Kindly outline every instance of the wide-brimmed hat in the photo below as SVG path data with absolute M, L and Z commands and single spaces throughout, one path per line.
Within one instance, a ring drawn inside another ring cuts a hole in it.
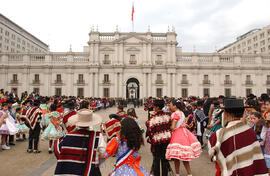
M 78 111 L 76 115 L 71 116 L 68 120 L 69 125 L 75 125 L 81 127 L 88 127 L 96 125 L 100 123 L 101 123 L 102 119 L 99 115 L 96 114 L 92 111 L 88 109 L 82 109 Z
M 220 108 L 222 109 L 226 109 L 224 110 L 229 109 L 239 109 L 244 108 L 242 109 L 247 108 L 251 108 L 249 107 L 244 106 L 244 101 L 242 99 L 228 98 L 230 99 L 225 99 L 224 102 L 224 107 Z

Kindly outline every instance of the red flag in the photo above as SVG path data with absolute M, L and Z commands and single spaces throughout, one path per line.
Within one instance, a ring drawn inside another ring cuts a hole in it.
M 132 21 L 135 21 L 133 20 L 134 12 L 135 12 L 134 9 L 134 2 L 132 5 Z

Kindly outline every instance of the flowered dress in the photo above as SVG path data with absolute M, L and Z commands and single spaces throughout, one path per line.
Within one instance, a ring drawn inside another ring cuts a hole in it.
M 42 139 L 51 140 L 56 140 L 60 138 L 65 135 L 64 134 L 62 128 L 60 126 L 60 122 L 61 118 L 59 112 L 55 111 L 54 111 L 49 114 L 50 120 L 50 122 L 48 126 L 44 131 L 42 134 Z
M 17 122 L 16 125 L 18 129 L 18 133 L 23 134 L 27 132 L 28 130 L 29 129 L 21 119 L 19 119 L 22 115 L 20 113 L 16 113 Z
M 190 113 L 186 119 L 186 127 L 192 134 L 196 135 L 197 131 L 196 130 L 196 121 L 193 114 L 192 112 L 191 115 Z
M 42 113 L 41 125 L 44 127 L 48 126 L 50 122 L 50 120 L 48 110 L 48 105 L 46 104 L 41 104 L 40 106 Z
M 172 158 L 184 161 L 189 161 L 200 156 L 201 151 L 202 153 L 201 145 L 198 141 L 196 137 L 185 127 L 185 116 L 183 112 L 181 111 L 175 111 L 171 116 L 172 120 L 176 120 L 176 126 L 172 134 L 171 140 L 167 148 L 166 153 L 166 159 L 171 160 Z
M 120 167 L 116 167 L 114 171 L 111 174 L 111 176 L 149 176 L 149 173 L 140 165 L 140 161 L 141 157 L 139 156 L 138 151 L 136 151 L 124 162 L 123 163 Z M 127 146 L 127 142 L 125 142 L 125 141 L 121 143 L 119 134 L 117 137 L 112 138 L 107 145 L 105 153 L 105 158 L 107 158 L 111 156 L 116 155 L 117 159 L 117 161 L 119 161 L 124 158 L 124 155 L 130 151 L 128 147 Z

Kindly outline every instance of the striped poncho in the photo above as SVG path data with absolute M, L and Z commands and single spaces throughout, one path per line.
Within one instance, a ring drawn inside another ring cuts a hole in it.
M 265 164 L 264 158 L 261 151 L 260 145 L 254 132 L 249 126 L 245 124 L 240 120 L 239 120 L 229 122 L 227 126 L 220 129 L 210 136 L 208 146 L 209 150 L 209 154 L 212 159 L 216 156 L 216 161 L 221 171 L 221 176 L 253 176 L 257 175 L 264 176 L 268 175 L 268 171 Z

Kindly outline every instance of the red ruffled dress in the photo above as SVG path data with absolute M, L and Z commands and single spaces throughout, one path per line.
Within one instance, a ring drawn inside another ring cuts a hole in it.
M 175 111 L 171 116 L 172 120 L 176 120 L 176 126 L 172 134 L 171 140 L 167 148 L 166 153 L 166 159 L 171 160 L 172 158 L 184 161 L 189 161 L 200 156 L 201 151 L 202 153 L 201 145 L 197 139 L 185 126 L 185 116 L 183 112 L 181 111 Z

